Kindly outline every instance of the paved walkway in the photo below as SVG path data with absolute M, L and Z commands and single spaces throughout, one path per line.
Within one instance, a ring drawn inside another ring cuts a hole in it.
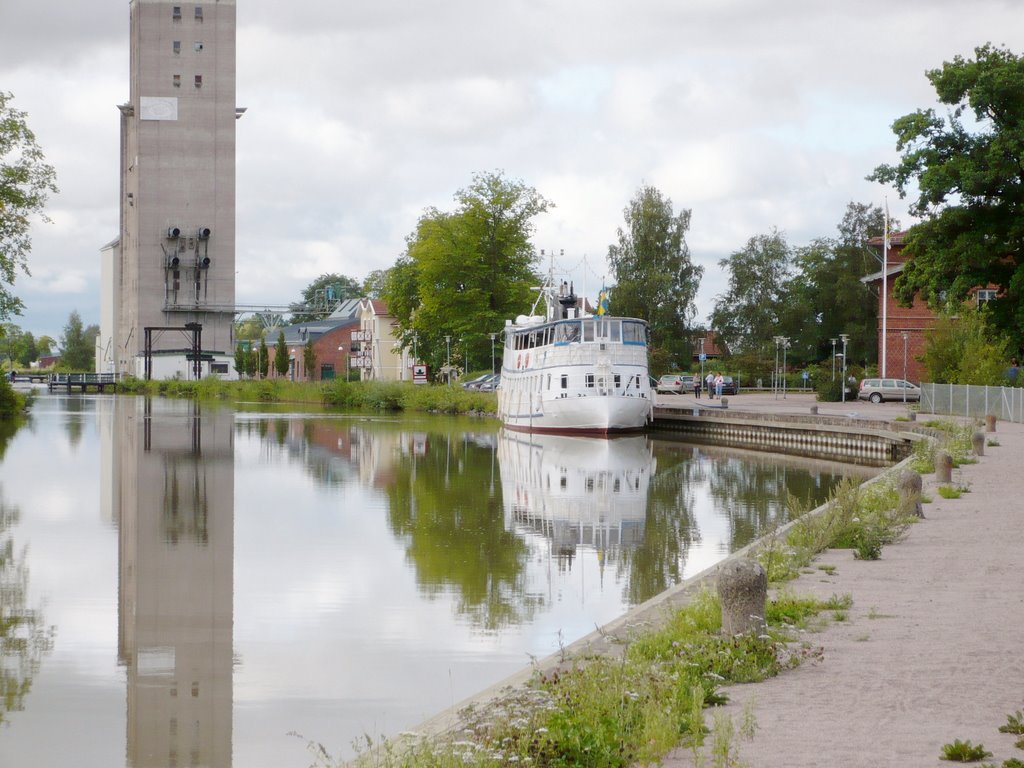
M 822 596 L 850 594 L 854 603 L 845 622 L 832 622 L 824 631 L 806 635 L 806 642 L 823 650 L 823 661 L 804 664 L 767 682 L 726 688 L 732 702 L 723 710 L 738 719 L 743 703 L 751 700 L 759 728 L 752 742 L 739 743 L 743 762 L 753 768 L 920 766 L 950 765 L 938 759 L 943 745 L 958 739 L 982 744 L 995 755 L 987 760 L 997 765 L 1010 758 L 1024 759 L 1024 750 L 1013 745 L 1021 737 L 997 732 L 1011 714 L 1024 707 L 1024 426 L 1000 421 L 980 462 L 954 470 L 954 483 L 970 489 L 959 500 L 939 497 L 933 475 L 925 477 L 925 519 L 912 527 L 905 541 L 886 547 L 879 561 L 857 561 L 848 550 L 826 551 L 817 562 L 836 566 L 833 575 L 817 569 L 786 586 L 794 593 Z M 781 404 L 771 395 L 742 395 L 729 399 L 729 409 L 808 413 L 812 396 L 790 395 Z M 861 418 L 889 418 L 907 411 L 902 404 L 819 404 L 819 412 L 839 415 L 855 413 Z M 671 768 L 695 766 L 693 755 L 678 749 L 662 763 Z M 692 407 L 693 396 L 676 397 Z

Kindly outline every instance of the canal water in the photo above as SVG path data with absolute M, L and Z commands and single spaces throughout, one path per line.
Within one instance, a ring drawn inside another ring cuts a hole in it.
M 0 441 L 0 765 L 93 768 L 179 766 L 303 768 L 313 761 L 308 744 L 320 743 L 336 758 L 349 757 L 357 739 L 398 733 L 552 652 L 720 559 L 784 519 L 786 494 L 818 502 L 844 474 L 871 470 L 641 437 L 602 440 L 505 434 L 492 421 L 433 417 L 388 417 L 220 408 L 185 401 L 45 394 L 36 399 L 30 423 Z

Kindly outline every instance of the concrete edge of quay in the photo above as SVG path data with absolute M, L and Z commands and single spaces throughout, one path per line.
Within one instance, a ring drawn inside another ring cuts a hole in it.
M 499 699 L 506 693 L 528 683 L 536 674 L 551 672 L 576 659 L 590 655 L 616 655 L 625 647 L 621 639 L 628 633 L 646 628 L 654 629 L 664 624 L 673 609 L 685 605 L 693 594 L 712 584 L 719 569 L 727 563 L 746 557 L 763 543 L 763 537 L 732 553 L 721 560 L 635 607 L 619 617 L 599 627 L 556 652 L 538 660 L 516 673 L 443 710 L 405 733 L 417 737 L 431 737 L 454 731 L 463 723 L 461 713 L 470 708 L 477 709 Z M 900 423 L 908 429 L 892 430 L 892 422 L 879 418 L 868 420 L 852 420 L 848 426 L 859 431 L 890 434 L 895 438 L 911 441 L 929 438 L 934 431 L 913 423 Z M 877 483 L 902 471 L 913 458 L 908 456 L 864 481 L 862 485 Z M 751 419 L 761 424 L 772 424 L 771 414 L 743 412 L 737 409 L 730 412 L 730 418 Z M 807 421 L 802 417 L 794 422 L 790 414 L 778 414 L 778 422 L 793 428 L 799 425 L 815 428 L 814 415 Z M 790 521 L 771 535 L 785 535 L 797 521 Z M 809 516 L 821 515 L 828 506 L 827 502 L 808 512 Z M 834 417 L 826 415 L 820 417 L 830 422 Z M 843 424 L 831 424 L 831 428 L 839 428 Z

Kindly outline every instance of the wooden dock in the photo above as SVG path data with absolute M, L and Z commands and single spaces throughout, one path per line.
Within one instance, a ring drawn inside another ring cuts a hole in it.
M 47 386 L 49 391 L 64 389 L 69 393 L 76 391 L 83 393 L 91 390 L 103 393 L 116 390 L 118 382 L 118 374 L 114 373 L 54 373 L 49 376 Z

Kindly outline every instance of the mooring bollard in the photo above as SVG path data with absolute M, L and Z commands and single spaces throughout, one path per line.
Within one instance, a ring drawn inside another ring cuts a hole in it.
M 996 415 L 990 414 L 985 416 L 986 432 L 992 433 L 996 432 Z
M 765 631 L 767 627 L 765 616 L 767 588 L 767 576 L 762 566 L 752 559 L 737 559 L 726 563 L 718 570 L 717 589 L 721 605 L 722 633 L 729 636 L 751 632 L 759 634 Z
M 917 420 L 917 413 L 914 411 L 910 411 L 907 415 L 909 421 L 914 422 Z
M 971 437 L 972 445 L 975 455 L 979 457 L 984 455 L 985 438 L 983 433 L 979 431 L 973 432 Z
M 728 398 L 724 397 L 720 397 L 720 404 L 721 408 L 726 409 L 728 408 Z
M 900 499 L 899 508 L 901 515 L 908 516 L 924 517 L 921 496 L 923 484 L 920 474 L 912 470 L 905 470 L 900 473 L 897 485 Z
M 818 413 L 818 407 L 817 405 L 813 405 L 811 406 L 810 407 L 810 414 L 815 415 L 819 414 Z
M 945 451 L 937 451 L 935 455 L 935 469 L 937 482 L 942 483 L 948 483 L 952 482 L 952 471 L 953 463 L 951 455 Z

